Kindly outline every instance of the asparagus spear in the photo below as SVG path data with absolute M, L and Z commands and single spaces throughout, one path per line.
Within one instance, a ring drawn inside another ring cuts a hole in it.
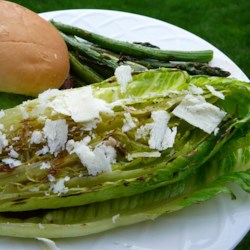
M 83 53 L 83 49 L 85 48 L 85 54 L 90 58 L 86 59 L 85 58 L 86 64 L 90 61 L 95 64 L 98 64 L 104 66 L 110 67 L 114 71 L 114 66 L 121 64 L 126 64 L 131 66 L 134 71 L 144 71 L 148 69 L 155 69 L 163 67 L 164 68 L 174 68 L 183 70 L 187 71 L 190 75 L 205 75 L 226 77 L 230 75 L 230 72 L 225 71 L 218 67 L 211 67 L 206 63 L 190 62 L 186 63 L 166 62 L 154 59 L 146 58 L 140 59 L 133 57 L 125 55 L 118 55 L 106 49 L 101 48 L 89 43 L 81 42 L 64 34 L 65 41 L 71 46 L 71 48 L 79 51 Z M 92 56 L 96 54 L 94 53 L 98 53 L 98 57 Z M 80 64 L 82 62 L 78 62 L 78 67 L 81 67 Z M 89 68 L 93 68 L 93 65 Z M 73 64 L 73 68 L 75 67 Z
M 213 67 L 209 65 L 206 63 L 190 62 L 186 63 L 166 62 L 144 58 L 143 60 L 139 60 L 135 58 L 131 58 L 131 57 L 127 58 L 126 59 L 126 56 L 120 58 L 121 61 L 126 62 L 127 60 L 130 61 L 130 60 L 135 62 L 135 63 L 143 65 L 149 69 L 166 68 L 174 68 L 187 71 L 189 74 L 194 75 L 206 75 L 213 76 L 228 77 L 230 74 L 230 72 L 222 70 L 221 68 L 217 67 Z
M 69 56 L 70 60 L 71 68 L 81 79 L 88 84 L 90 84 L 100 82 L 104 80 L 101 76 L 90 67 L 87 65 L 83 64 L 83 62 L 80 62 L 75 55 L 71 52 L 70 51 Z
M 115 40 L 86 30 L 57 22 L 53 20 L 51 22 L 57 29 L 66 34 L 69 35 L 77 36 L 86 40 L 93 43 L 97 44 L 101 47 L 119 53 L 124 53 L 132 56 L 145 57 L 168 61 L 180 61 L 201 62 L 208 62 L 212 59 L 213 55 L 213 50 L 195 51 L 181 51 L 161 50 L 156 48 L 152 48 L 137 44 Z
M 82 53 L 84 55 L 94 60 L 96 60 L 104 65 L 106 65 L 111 68 L 115 69 L 120 65 L 112 60 L 111 60 L 104 57 L 99 53 L 98 52 L 93 50 L 87 46 L 86 45 L 85 43 L 81 43 L 79 42 L 75 39 L 62 33 L 61 34 L 70 49 L 75 50 Z
M 174 68 L 183 70 L 187 71 L 190 75 L 205 75 L 226 77 L 230 75 L 230 72 L 225 71 L 218 67 L 212 67 L 205 63 L 192 62 L 184 63 L 169 62 L 148 58 L 144 58 L 140 59 L 133 57 L 125 55 L 119 55 L 109 50 L 98 47 L 93 44 L 79 41 L 72 37 L 70 37 L 65 34 L 62 34 L 67 44 L 73 49 L 88 56 L 89 60 L 96 64 L 109 67 L 114 70 L 119 64 L 126 64 L 131 66 L 134 71 L 143 71 L 148 69 L 167 68 Z M 78 62 L 76 67 L 76 62 L 73 63 L 72 59 L 70 57 L 73 68 L 79 68 L 81 62 Z M 90 66 L 88 71 L 92 69 Z M 90 80 L 93 82 L 98 82 L 96 81 Z M 88 66 L 82 66 L 86 68 Z M 146 47 L 144 44 L 142 46 Z

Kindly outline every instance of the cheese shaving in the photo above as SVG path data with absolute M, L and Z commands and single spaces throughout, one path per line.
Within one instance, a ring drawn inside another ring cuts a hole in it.
M 65 149 L 65 145 L 67 141 L 68 133 L 68 126 L 65 119 L 52 120 L 48 119 L 47 119 L 45 123 L 45 125 L 43 129 L 44 135 L 47 140 L 48 145 L 50 153 L 56 155 L 62 150 Z
M 121 88 L 121 93 L 125 93 L 127 88 L 127 84 L 131 81 L 133 80 L 132 75 L 132 68 L 128 65 L 122 65 L 118 67 L 117 67 L 114 74 L 116 78 L 118 83 L 120 84 Z
M 172 113 L 178 117 L 184 120 L 192 125 L 201 129 L 207 133 L 211 133 L 217 128 L 219 124 L 225 116 L 226 114 L 227 113 L 221 110 L 217 107 L 212 104 L 208 103 L 203 96 L 195 96 L 191 94 L 187 94 L 183 99 L 179 105 L 174 109 Z
M 103 142 L 98 145 L 93 149 L 91 149 L 88 145 L 88 143 L 90 139 L 90 137 L 86 137 L 88 138 L 85 138 L 81 141 L 75 142 L 72 140 L 68 141 L 66 148 L 70 154 L 75 153 L 79 158 L 82 164 L 87 168 L 89 175 L 91 175 L 95 176 L 99 173 L 106 172 L 111 172 L 112 170 L 112 164 L 115 163 L 116 159 L 116 152 L 114 148 L 112 146 L 108 145 L 107 146 L 105 142 Z

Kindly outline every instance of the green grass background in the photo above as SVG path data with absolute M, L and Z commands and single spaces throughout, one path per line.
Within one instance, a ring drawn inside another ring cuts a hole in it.
M 92 9 L 104 9 L 117 10 L 135 13 L 159 19 L 181 27 L 199 36 L 212 44 L 219 49 L 234 61 L 250 79 L 250 0 L 31 0 L 16 0 L 13 1 L 26 7 L 38 13 L 42 12 L 65 9 L 87 8 Z M 250 249 L 250 232 L 235 249 L 236 250 L 246 250 Z M 250 220 L 250 217 L 245 219 Z

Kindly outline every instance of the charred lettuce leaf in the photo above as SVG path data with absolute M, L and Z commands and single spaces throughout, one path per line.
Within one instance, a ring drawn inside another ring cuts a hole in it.
M 87 122 L 77 122 L 65 113 L 56 112 L 53 107 L 47 105 L 60 98 L 61 93 L 69 93 L 76 90 L 80 97 L 89 86 L 73 90 L 65 90 L 46 99 L 46 105 L 41 108 L 41 98 L 34 99 L 12 109 L 6 110 L 0 120 L 4 128 L 2 132 L 2 151 L 0 165 L 0 184 L 1 189 L 0 206 L 0 234 L 24 237 L 47 237 L 51 238 L 81 236 L 117 227 L 155 218 L 164 213 L 175 211 L 196 203 L 207 200 L 222 192 L 233 194 L 227 183 L 238 183 L 245 191 L 249 192 L 250 142 L 249 130 L 250 108 L 250 89 L 249 84 L 235 79 L 197 76 L 193 77 L 182 71 L 161 69 L 156 71 L 149 71 L 134 75 L 124 94 L 114 78 L 91 86 L 93 97 L 103 101 L 112 108 L 112 112 L 100 112 L 99 120 L 95 124 Z M 68 126 L 68 140 L 81 141 L 88 136 L 89 140 L 82 149 L 94 151 L 99 145 L 106 144 L 116 150 L 116 160 L 112 162 L 111 171 L 102 171 L 92 175 L 80 159 L 77 151 L 70 153 L 65 147 L 56 154 L 49 151 L 41 155 L 36 153 L 48 144 L 48 137 L 38 143 L 31 143 L 33 131 L 43 131 L 47 119 L 54 121 L 64 119 Z M 208 133 L 200 128 L 173 114 L 173 110 L 190 94 L 204 99 L 200 106 L 216 107 L 226 114 L 212 133 Z M 172 145 L 165 148 L 163 140 L 160 149 L 150 144 L 154 122 L 152 115 L 159 111 L 169 114 L 168 128 L 172 133 L 176 127 L 177 131 Z M 9 155 L 12 148 L 18 154 L 20 164 L 14 167 L 6 165 L 5 160 Z M 126 114 L 130 115 L 133 123 L 128 130 L 123 128 L 127 121 Z M 138 129 L 148 128 L 149 132 L 138 138 Z M 55 192 L 54 186 L 60 183 L 63 184 L 60 192 Z M 4 139 L 13 142 L 11 148 L 4 144 Z M 117 221 L 113 224 L 114 215 L 119 215 Z

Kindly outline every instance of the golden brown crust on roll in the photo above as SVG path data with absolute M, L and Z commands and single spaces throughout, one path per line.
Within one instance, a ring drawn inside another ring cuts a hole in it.
M 0 1 L 0 87 L 0 91 L 36 96 L 38 94 L 49 88 L 58 88 L 62 85 L 68 74 L 69 70 L 69 62 L 67 46 L 58 31 L 48 22 L 33 12 L 21 6 L 11 2 L 5 1 Z

